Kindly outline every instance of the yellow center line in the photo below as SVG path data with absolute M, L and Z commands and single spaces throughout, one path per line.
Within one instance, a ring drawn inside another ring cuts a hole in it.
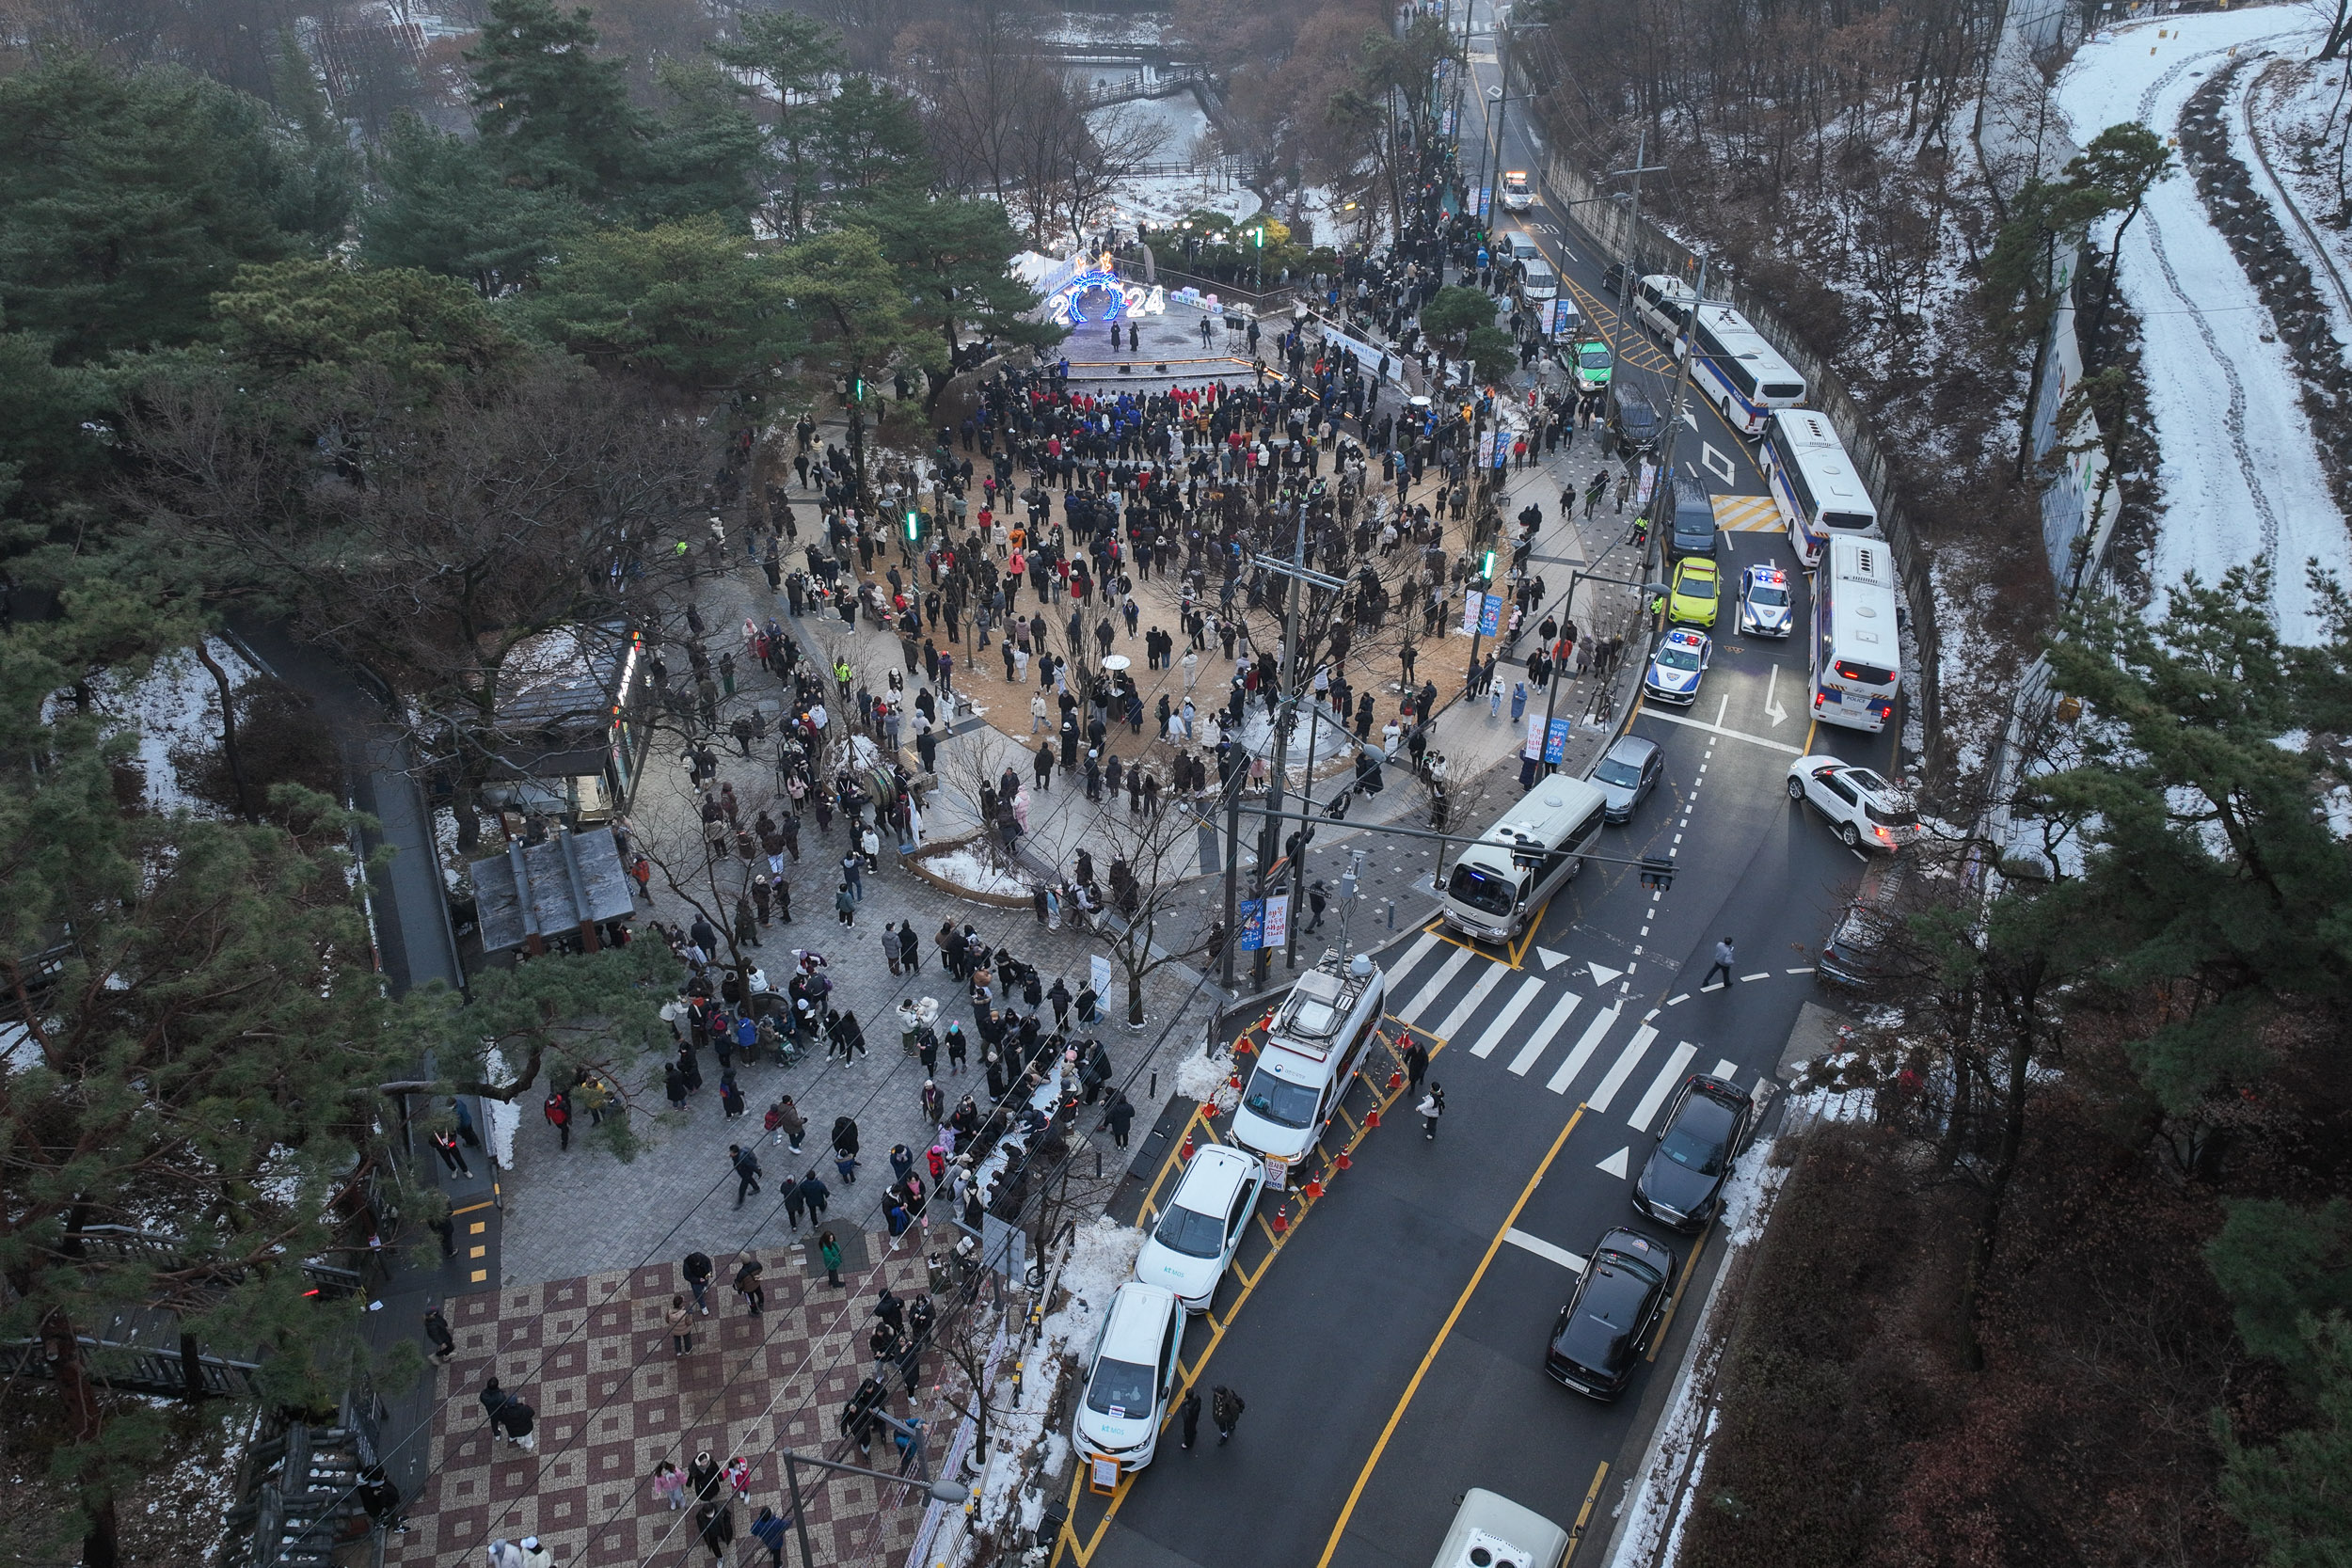
M 1677 1280 L 1675 1292 L 1652 1339 L 1645 1360 L 1654 1363 L 1664 1341 L 1692 1274 L 1705 1248 L 1712 1227 L 1700 1234 Z
M 1598 1465 L 1570 1533 L 1570 1543 L 1567 1555 L 1563 1560 L 1564 1564 L 1572 1559 L 1584 1535 L 1610 1467 L 1609 1463 L 1603 1460 Z
M 1364 1489 L 1422 1383 L 1516 1222 L 1581 1117 L 1585 1108 L 1581 1102 L 1528 1180 L 1502 1225 L 1494 1233 L 1486 1251 L 1406 1387 L 1360 1470 L 1315 1567 L 1327 1568 Z
M 1270 1271 L 1282 1247 L 1312 1213 L 1314 1207 L 1311 1202 L 1292 1223 L 1289 1234 L 1275 1240 L 1262 1214 L 1255 1217 L 1273 1242 L 1273 1248 L 1254 1275 L 1243 1275 L 1237 1262 L 1232 1272 L 1243 1278 L 1243 1288 L 1228 1307 L 1222 1323 L 1212 1314 L 1205 1315 L 1212 1333 L 1182 1385 L 1188 1389 L 1196 1384 L 1222 1339 L 1261 1280 Z M 1077 1541 L 1074 1529 L 1067 1527 L 1057 1544 L 1051 1562 L 1057 1563 L 1065 1547 L 1080 1568 L 1084 1568 L 1098 1549 L 1127 1494 L 1129 1482 L 1141 1472 L 1122 1469 L 1117 1487 L 1091 1536 L 1084 1543 Z M 1089 1468 L 1082 1461 L 1073 1470 L 1066 1503 L 1067 1515 L 1075 1518 Z M 1369 1129 L 1359 1132 L 1342 1148 L 1351 1155 L 1368 1134 Z M 1375 1093 L 1384 1113 L 1402 1098 L 1402 1090 L 1397 1096 L 1383 1098 Z M 1163 1420 L 1163 1430 L 1176 1418 L 1178 1402 L 1173 1402 Z M 1563 1143 L 1575 1123 L 1574 1117 L 1560 1137 Z M 1552 1150 L 1555 1155 L 1560 1145 L 1556 1142 Z M 1520 1200 L 1522 1206 L 1527 1199 L 1524 1193 Z M 1441 1041 L 1431 1053 L 1443 1047 Z M 1518 1210 L 1515 1207 L 1513 1213 L 1515 1219 Z M 1488 1259 L 1494 1254 L 1490 1246 Z M 1547 1155 L 1546 1165 L 1551 1161 Z

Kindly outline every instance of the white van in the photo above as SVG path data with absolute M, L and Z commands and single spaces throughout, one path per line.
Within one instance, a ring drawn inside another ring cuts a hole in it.
M 1077 1450 L 1089 1462 L 1109 1461 L 1124 1471 L 1141 1469 L 1154 1458 L 1157 1437 L 1177 1376 L 1177 1359 L 1185 1316 L 1171 1291 L 1130 1280 L 1114 1292 L 1094 1346 L 1074 1426 Z
M 1432 1568 L 1562 1568 L 1571 1544 L 1569 1534 L 1553 1521 L 1496 1493 L 1478 1488 L 1467 1490 Z
M 1548 261 L 1538 258 L 1523 262 L 1520 289 L 1523 300 L 1532 304 L 1540 304 L 1557 298 L 1559 292 L 1559 278 Z
M 1295 1164 L 1320 1140 L 1374 1038 L 1386 1004 L 1386 974 L 1362 953 L 1345 960 L 1334 950 L 1298 979 L 1277 1013 L 1232 1117 L 1232 1141 L 1270 1163 Z
M 1669 275 L 1645 275 L 1638 279 L 1635 287 L 1634 303 L 1636 315 L 1650 330 L 1670 341 L 1679 338 L 1696 298 L 1696 291 L 1690 282 Z
M 1543 781 L 1531 794 L 1512 803 L 1479 841 L 1463 848 L 1444 883 L 1441 915 L 1449 927 L 1477 940 L 1509 942 L 1524 932 L 1559 888 L 1581 867 L 1582 854 L 1602 827 L 1606 807 L 1604 792 L 1587 781 L 1556 775 Z

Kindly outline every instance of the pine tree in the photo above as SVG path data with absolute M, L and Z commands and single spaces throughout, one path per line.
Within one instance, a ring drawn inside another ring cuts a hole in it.
M 472 71 L 477 131 L 496 164 L 512 178 L 535 187 L 563 189 L 594 205 L 633 193 L 644 177 L 644 148 L 654 130 L 645 115 L 628 101 L 624 62 L 596 56 L 597 37 L 587 8 L 564 12 L 548 0 L 492 0 L 479 47 L 465 56 Z
M 2249 1448 L 2237 1443 L 2226 1420 L 2216 1421 L 2228 1465 L 2219 1486 L 2224 1502 L 2263 1548 L 2268 1568 L 2344 1568 L 2352 1563 L 2352 1328 L 2341 1314 L 2304 1322 L 2305 1359 L 2314 1371 L 2312 1425 L 2288 1433 L 2272 1448 Z
M 466 279 L 486 299 L 528 280 L 556 254 L 564 240 L 593 221 L 585 205 L 569 190 L 534 188 L 509 182 L 489 145 L 436 131 L 412 113 L 399 113 L 375 158 L 374 176 L 381 197 L 361 214 L 362 256 L 374 266 L 416 268 Z
M 58 1440 L 51 1468 L 76 1513 L 86 1565 L 113 1568 L 117 1499 L 142 1475 L 172 1462 L 165 1411 L 104 1387 L 121 1354 L 106 1346 L 116 1323 L 176 1320 L 190 1399 L 201 1391 L 194 1358 L 204 1350 L 259 1364 L 262 1398 L 299 1407 L 333 1402 L 359 1362 L 358 1301 L 316 1297 L 299 1262 L 367 1240 L 348 1227 L 377 1168 L 375 1080 L 408 1046 L 366 958 L 372 950 L 350 888 L 345 820 L 324 798 L 281 795 L 297 831 L 153 815 L 120 803 L 115 770 L 136 749 L 134 734 L 89 698 L 88 671 L 102 663 L 127 679 L 172 623 L 127 595 L 69 594 L 70 617 L 0 633 L 0 990 L 13 1044 L 0 1065 L 0 1133 L 8 1162 L 0 1265 L 9 1288 L 0 1337 L 41 1343 Z M 151 1253 L 118 1252 L 100 1245 L 104 1226 L 169 1237 Z
M 777 96 L 767 135 L 773 175 L 768 185 L 774 230 L 788 240 L 803 236 L 818 193 L 819 174 L 817 142 L 824 119 L 822 91 L 847 64 L 839 31 L 798 10 L 779 8 L 738 13 L 739 39 L 711 46 L 713 55 L 724 65 L 764 76 Z

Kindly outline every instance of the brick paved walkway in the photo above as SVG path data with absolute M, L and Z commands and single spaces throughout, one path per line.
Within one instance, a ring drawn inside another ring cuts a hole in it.
M 673 1262 L 472 1293 L 450 1304 L 459 1352 L 444 1370 L 432 1439 L 432 1480 L 410 1511 L 411 1532 L 389 1537 L 386 1560 L 402 1568 L 480 1563 L 489 1541 L 537 1534 L 562 1565 L 703 1562 L 690 1511 L 675 1512 L 652 1496 L 649 1478 L 665 1458 L 684 1470 L 698 1451 L 753 1462 L 750 1498 L 732 1504 L 738 1539 L 730 1562 L 767 1561 L 748 1528 L 762 1505 L 787 1514 L 779 1444 L 838 1458 L 837 1414 L 864 1373 L 870 1305 L 884 1280 L 902 1296 L 924 1289 L 925 1266 L 910 1248 L 885 1254 L 883 1241 L 840 1226 L 846 1290 L 829 1290 L 813 1252 L 774 1243 L 760 1247 L 767 1287 L 766 1312 L 751 1317 L 727 1287 L 738 1259 L 719 1254 L 710 1317 L 696 1318 L 693 1352 L 675 1357 L 661 1318 L 684 1285 Z M 810 1543 L 820 1563 L 879 1561 L 900 1556 L 912 1545 L 925 1499 L 871 1481 L 803 1470 Z M 491 1441 L 477 1397 L 490 1374 L 538 1411 L 536 1453 Z M 930 1462 L 936 1468 L 950 1422 L 933 1419 Z M 879 1440 L 871 1460 L 847 1460 L 892 1469 L 896 1456 Z M 901 1393 L 891 1409 L 903 1419 L 909 1405 Z

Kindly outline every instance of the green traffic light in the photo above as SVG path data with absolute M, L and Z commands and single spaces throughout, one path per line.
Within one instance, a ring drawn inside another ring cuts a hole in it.
M 1491 582 L 1494 577 L 1497 552 L 1489 548 L 1484 555 L 1482 566 L 1482 575 L 1485 580 Z
M 919 541 L 921 534 L 921 515 L 918 511 L 911 510 L 905 515 L 905 524 L 907 536 L 910 541 Z

